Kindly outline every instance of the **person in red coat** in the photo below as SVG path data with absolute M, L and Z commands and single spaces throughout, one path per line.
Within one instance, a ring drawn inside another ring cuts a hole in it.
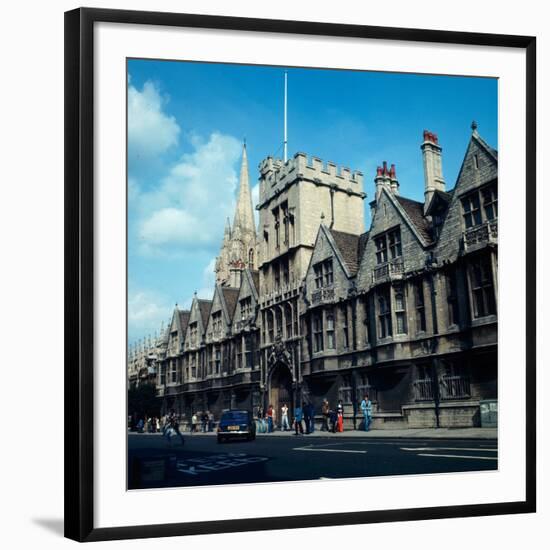
M 344 409 L 343 404 L 341 400 L 339 400 L 337 406 L 337 430 L 338 432 L 342 432 L 344 431 L 343 427 L 343 423 Z

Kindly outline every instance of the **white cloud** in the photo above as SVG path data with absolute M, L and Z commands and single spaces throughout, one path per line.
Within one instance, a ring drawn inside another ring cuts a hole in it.
M 177 144 L 180 128 L 174 117 L 163 113 L 163 105 L 166 101 L 160 94 L 158 89 L 154 83 L 146 80 L 141 91 L 129 83 L 128 88 L 128 140 L 129 152 L 131 160 L 141 157 L 152 157 L 164 152 L 171 147 Z
M 148 335 L 155 335 L 160 328 L 162 322 L 166 323 L 169 322 L 172 310 L 163 298 L 149 291 L 143 290 L 135 290 L 129 292 L 128 299 L 128 334 L 130 343 L 136 339 Z
M 194 148 L 193 152 L 183 155 L 180 161 L 172 167 L 168 175 L 161 182 L 158 188 L 140 196 L 140 205 L 141 217 L 139 225 L 139 235 L 142 245 L 142 251 L 151 252 L 177 252 L 177 247 L 210 248 L 219 246 L 223 237 L 224 219 L 233 213 L 235 201 L 234 197 L 238 179 L 235 168 L 242 152 L 240 142 L 233 137 L 215 132 L 205 142 L 195 136 L 192 141 Z

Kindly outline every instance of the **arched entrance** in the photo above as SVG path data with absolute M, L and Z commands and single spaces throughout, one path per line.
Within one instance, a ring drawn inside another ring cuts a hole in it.
M 282 413 L 281 410 L 285 403 L 289 409 L 288 418 L 291 423 L 294 408 L 293 397 L 293 390 L 292 375 L 288 366 L 282 362 L 278 362 L 273 368 L 270 378 L 269 391 L 269 403 L 266 405 L 272 404 L 276 412 L 276 425 L 280 427 Z

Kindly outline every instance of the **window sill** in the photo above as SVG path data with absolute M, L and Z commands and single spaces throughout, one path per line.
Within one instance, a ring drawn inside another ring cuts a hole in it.
M 498 318 L 496 314 L 492 314 L 486 316 L 474 318 L 471 321 L 471 326 L 474 327 L 482 325 L 490 324 L 495 323 L 497 322 Z

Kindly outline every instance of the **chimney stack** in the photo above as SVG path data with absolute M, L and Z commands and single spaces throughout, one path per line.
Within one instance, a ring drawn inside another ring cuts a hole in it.
M 441 153 L 442 149 L 439 144 L 437 135 L 424 129 L 423 136 L 423 142 L 421 146 L 423 157 L 423 161 L 425 185 L 425 194 L 424 213 L 425 213 L 436 190 L 445 191 L 445 183 L 442 171 L 442 162 Z
M 382 166 L 378 166 L 376 176 L 374 180 L 376 187 L 376 201 L 378 201 L 383 187 L 386 187 L 387 190 L 395 195 L 399 195 L 399 183 L 396 176 L 395 164 L 392 164 L 388 170 L 387 161 L 383 161 Z
M 395 164 L 391 164 L 390 170 L 389 172 L 390 182 L 390 186 L 391 190 L 394 195 L 399 195 L 399 183 L 397 179 L 396 174 Z

